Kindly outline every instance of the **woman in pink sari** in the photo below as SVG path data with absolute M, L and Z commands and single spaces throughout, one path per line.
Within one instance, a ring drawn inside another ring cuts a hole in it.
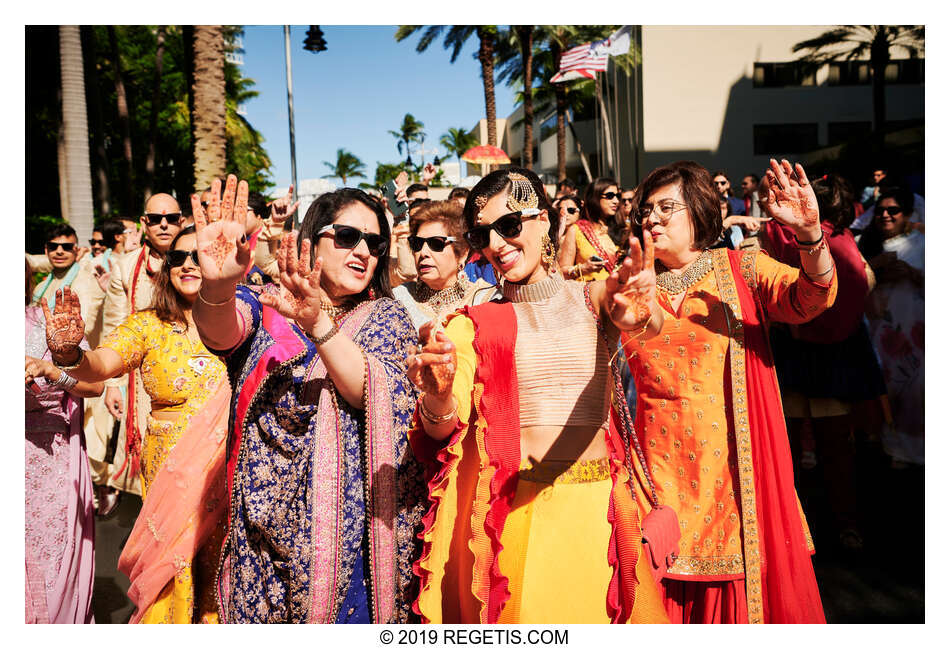
M 90 607 L 94 572 L 94 526 L 91 477 L 82 430 L 82 399 L 102 394 L 103 384 L 77 381 L 51 363 L 45 339 L 45 318 L 39 306 L 29 304 L 32 296 L 32 274 L 27 266 L 26 272 L 25 357 L 25 622 L 30 623 L 90 623 L 94 621 Z M 87 347 L 79 327 L 81 346 Z
M 224 453 L 230 392 L 224 365 L 205 348 L 198 336 L 190 312 L 203 278 L 197 263 L 195 228 L 185 228 L 175 237 L 157 280 L 152 308 L 134 313 L 103 339 L 99 349 L 83 354 L 76 345 L 75 322 L 82 322 L 76 297 L 69 290 L 48 319 L 47 340 L 55 361 L 72 366 L 71 373 L 78 378 L 101 380 L 140 368 L 152 405 L 144 440 L 130 439 L 129 457 L 143 478 L 143 507 L 119 560 L 119 568 L 132 582 L 128 594 L 137 607 L 132 623 L 216 623 L 219 615 L 212 588 L 224 531 Z

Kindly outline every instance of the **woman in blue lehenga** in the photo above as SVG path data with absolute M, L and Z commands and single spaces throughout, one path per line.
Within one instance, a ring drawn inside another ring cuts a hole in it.
M 345 189 L 321 196 L 312 204 L 302 224 L 297 243 L 288 235 L 280 248 L 281 289 L 237 285 L 251 257 L 241 221 L 246 211 L 246 184 L 230 176 L 219 204 L 217 186 L 207 211 L 193 198 L 203 285 L 193 313 L 204 343 L 226 360 L 234 392 L 228 448 L 229 526 L 217 575 L 221 622 L 410 622 L 415 585 L 411 565 L 417 553 L 416 534 L 426 499 L 422 470 L 413 457 L 406 438 L 417 396 L 402 366 L 415 342 L 415 331 L 404 307 L 391 298 L 387 266 L 388 222 L 376 202 L 359 190 Z

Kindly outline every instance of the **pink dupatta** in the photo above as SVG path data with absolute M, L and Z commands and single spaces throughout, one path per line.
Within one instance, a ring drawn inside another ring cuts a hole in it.
M 119 560 L 118 568 L 132 581 L 127 594 L 137 608 L 130 621 L 137 624 L 169 581 L 173 579 L 180 566 L 190 562 L 215 529 L 224 523 L 226 512 L 225 467 L 225 448 L 231 391 L 226 377 L 222 375 L 214 387 L 211 395 L 191 417 L 184 432 L 171 451 L 149 490 L 142 509 Z

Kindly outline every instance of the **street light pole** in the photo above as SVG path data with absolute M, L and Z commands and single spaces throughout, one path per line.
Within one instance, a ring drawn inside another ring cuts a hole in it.
M 295 150 L 295 135 L 293 102 L 292 75 L 290 41 L 290 29 L 289 25 L 284 25 L 285 57 L 286 62 L 287 94 L 289 125 L 291 168 L 293 191 L 292 201 L 296 200 L 298 192 Z M 294 218 L 296 223 L 299 227 L 299 216 L 295 213 Z

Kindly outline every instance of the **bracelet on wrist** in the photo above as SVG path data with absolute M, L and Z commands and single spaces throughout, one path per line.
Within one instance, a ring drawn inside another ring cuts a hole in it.
M 322 336 L 318 338 L 312 338 L 315 345 L 319 347 L 327 342 L 340 331 L 339 327 L 331 320 L 333 323 L 331 329 L 327 333 Z
M 62 364 L 58 362 L 53 357 L 53 363 L 58 369 L 63 370 L 74 370 L 80 366 L 84 358 L 85 353 L 82 348 L 77 348 L 78 352 L 78 355 L 74 363 L 70 364 Z
M 456 416 L 457 404 L 454 394 L 452 398 L 454 404 L 452 408 L 449 412 L 442 415 L 436 415 L 427 409 L 425 402 L 426 393 L 422 393 L 419 398 L 420 413 L 423 419 L 434 425 L 440 425 L 449 422 Z
M 796 243 L 799 247 L 810 247 L 815 246 L 819 244 L 824 241 L 824 234 L 822 231 L 819 238 L 813 241 L 802 241 L 798 239 L 797 234 L 794 238 Z
M 235 295 L 230 296 L 229 298 L 221 302 L 211 302 L 205 299 L 202 295 L 200 289 L 198 290 L 197 296 L 200 301 L 209 306 L 217 307 L 218 306 L 224 306 L 230 303 L 235 299 Z
M 50 385 L 57 387 L 62 387 L 64 391 L 72 390 L 77 385 L 78 381 L 65 372 L 61 370 L 61 375 Z

